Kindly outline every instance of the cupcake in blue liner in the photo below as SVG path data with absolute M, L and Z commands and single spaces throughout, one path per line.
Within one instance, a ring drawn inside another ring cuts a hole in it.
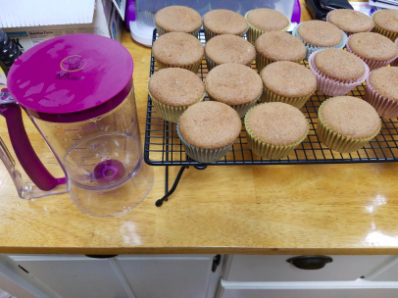
M 312 53 L 323 49 L 332 48 L 339 49 L 343 49 L 347 41 L 347 37 L 346 33 L 334 25 L 330 23 L 323 21 L 316 20 L 312 20 L 297 25 L 293 30 L 292 34 L 302 40 L 305 45 L 307 50 L 306 61 Z
M 194 160 L 206 164 L 218 161 L 226 155 L 239 135 L 241 130 L 242 125 L 239 115 L 233 108 L 223 103 L 212 101 L 204 101 L 191 106 L 182 114 L 177 123 L 177 132 L 187 155 Z

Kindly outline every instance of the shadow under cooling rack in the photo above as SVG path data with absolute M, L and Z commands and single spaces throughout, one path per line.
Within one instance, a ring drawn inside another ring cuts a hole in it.
M 243 123 L 239 137 L 225 157 L 210 165 L 245 165 L 268 164 L 303 164 L 326 163 L 352 163 L 398 161 L 398 119 L 382 118 L 382 130 L 378 136 L 357 152 L 342 154 L 331 150 L 320 142 L 316 133 L 317 113 L 319 105 L 329 97 L 317 91 L 307 102 L 301 110 L 309 121 L 310 129 L 308 136 L 288 157 L 280 160 L 266 160 L 254 154 L 248 147 L 246 133 Z M 191 159 L 186 155 L 182 144 L 176 132 L 176 124 L 165 121 L 157 114 L 151 100 L 148 95 L 147 117 L 145 130 L 145 142 L 144 157 L 146 162 L 151 165 L 199 165 L 200 163 Z M 365 90 L 364 85 L 359 85 L 347 95 L 363 98 Z M 204 82 L 208 72 L 206 62 L 203 58 L 198 75 Z M 150 70 L 150 76 L 159 69 L 152 55 Z M 200 31 L 199 36 L 200 41 L 205 45 L 204 32 Z M 157 38 L 156 29 L 154 32 L 153 41 Z M 307 61 L 303 61 L 304 65 L 308 67 Z M 251 68 L 256 69 L 255 62 Z M 206 95 L 205 100 L 209 100 Z

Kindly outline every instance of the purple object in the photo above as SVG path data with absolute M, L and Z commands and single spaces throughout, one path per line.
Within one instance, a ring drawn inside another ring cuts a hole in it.
M 44 166 L 36 154 L 29 140 L 24 127 L 21 112 L 21 108 L 15 103 L 13 104 L 1 105 L 0 108 L 1 113 L 5 118 L 9 131 L 10 139 L 16 155 L 26 173 L 40 190 L 48 191 L 54 188 L 58 185 L 66 182 L 65 178 L 58 179 L 53 177 Z
M 112 160 L 107 160 L 100 163 L 94 168 L 94 172 L 93 175 L 95 180 L 102 184 L 106 184 L 112 182 L 120 180 L 125 174 L 125 167 L 120 161 L 111 159 Z
M 92 34 L 75 34 L 62 36 L 45 41 L 28 50 L 11 67 L 8 78 L 8 88 L 12 96 L 21 106 L 41 114 L 72 114 L 90 110 L 121 96 L 119 94 L 125 94 L 131 80 L 133 69 L 133 63 L 130 53 L 119 43 L 109 38 Z
M 106 113 L 114 109 L 126 98 L 132 87 L 133 62 L 129 52 L 117 42 L 111 39 L 97 35 L 85 34 L 76 34 L 54 38 L 39 44 L 24 53 L 13 65 L 9 73 L 7 86 L 11 95 L 19 105 L 25 108 L 30 116 L 53 122 L 76 122 L 90 119 Z M 20 107 L 15 102 L 0 104 L 0 111 L 5 116 L 12 144 L 19 161 L 30 179 L 42 190 L 48 191 L 65 182 L 66 178 L 56 179 L 51 175 L 38 158 L 31 145 L 23 125 Z M 117 165 L 115 175 L 111 175 L 111 178 L 123 173 L 125 169 Z
M 126 25 L 126 27 L 129 31 L 130 29 L 130 21 L 135 21 L 136 19 L 135 4 L 134 0 L 128 0 L 127 6 L 125 19 Z
M 299 0 L 295 0 L 295 1 L 292 14 L 291 21 L 292 23 L 296 23 L 299 24 L 301 20 L 301 7 L 300 2 Z

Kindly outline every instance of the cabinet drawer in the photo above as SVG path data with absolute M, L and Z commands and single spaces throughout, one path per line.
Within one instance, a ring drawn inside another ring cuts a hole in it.
M 224 273 L 223 279 L 229 281 L 239 281 L 237 282 L 256 281 L 322 281 L 355 280 L 367 274 L 388 258 L 390 256 L 331 256 L 332 262 L 325 265 L 322 269 L 312 270 L 307 270 L 299 269 L 287 262 L 288 259 L 296 256 L 265 256 L 243 255 L 233 255 L 228 257 Z
M 398 297 L 398 283 L 378 282 L 370 282 L 365 284 L 354 282 L 269 282 L 247 283 L 243 283 L 227 282 L 221 281 L 221 285 L 217 298 L 305 298 L 381 298 L 394 298 Z

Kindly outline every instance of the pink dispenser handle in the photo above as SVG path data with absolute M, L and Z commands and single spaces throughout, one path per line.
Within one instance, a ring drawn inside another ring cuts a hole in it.
M 16 155 L 20 163 L 31 180 L 35 183 L 37 187 L 44 191 L 49 191 L 56 187 L 57 185 L 66 183 L 66 178 L 59 178 L 61 179 L 54 178 L 44 166 L 36 154 L 29 140 L 25 130 L 22 118 L 21 109 L 16 103 L 9 103 L 11 104 L 1 105 L 0 108 L 1 114 L 5 117 L 10 137 L 10 139 Z

